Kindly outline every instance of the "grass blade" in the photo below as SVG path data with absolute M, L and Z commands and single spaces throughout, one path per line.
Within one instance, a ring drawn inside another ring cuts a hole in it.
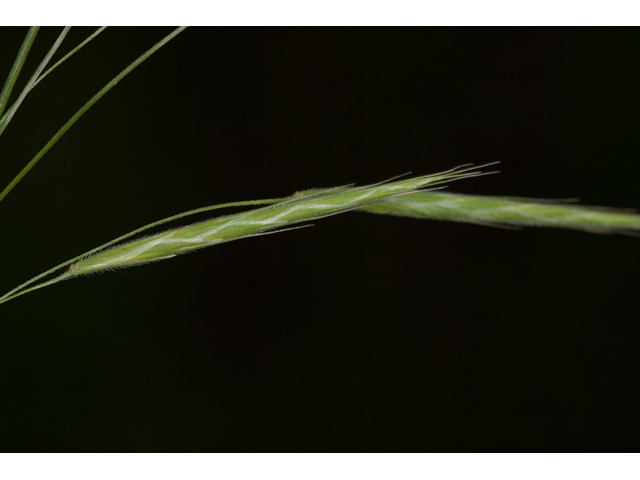
M 69 31 L 72 27 L 64 27 L 63 31 L 60 34 L 56 41 L 38 67 L 21 93 L 19 97 L 0 120 L 0 136 L 4 132 L 11 120 L 26 97 L 33 87 L 42 72 L 59 47 Z
M 188 27 L 179 27 L 164 38 L 132 63 L 115 77 L 93 97 L 79 110 L 65 124 L 8 185 L 0 194 L 0 203 L 10 192 L 22 179 L 75 123 L 83 115 L 101 98 L 121 80 L 159 49 Z
M 10 96 L 31 48 L 40 27 L 34 26 L 36 27 L 30 27 L 21 46 L 17 56 L 0 95 L 0 119 L 2 116 L 8 103 Z
M 67 60 L 90 42 L 107 28 L 107 26 L 103 26 L 99 28 L 76 47 L 66 55 L 39 77 L 32 87 L 33 88 L 55 69 L 60 65 Z
M 528 226 L 572 229 L 598 233 L 620 233 L 632 235 L 640 230 L 640 215 L 629 211 L 577 205 L 569 205 L 551 201 L 503 197 L 482 196 L 435 192 L 413 193 L 412 194 L 391 199 L 383 203 L 362 209 L 365 212 L 374 213 L 480 224 L 491 226 Z

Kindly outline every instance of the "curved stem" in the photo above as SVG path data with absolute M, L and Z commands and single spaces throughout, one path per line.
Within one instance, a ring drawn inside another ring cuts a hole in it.
M 13 295 L 0 298 L 0 304 L 8 301 L 15 298 L 32 291 L 54 284 L 73 276 L 68 272 L 64 272 L 63 274 L 56 278 L 46 282 L 44 282 L 33 287 L 20 291 Z

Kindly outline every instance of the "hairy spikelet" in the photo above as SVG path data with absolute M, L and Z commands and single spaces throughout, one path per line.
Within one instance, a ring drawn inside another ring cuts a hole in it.
M 455 168 L 448 172 L 362 187 L 343 187 L 295 196 L 290 200 L 266 207 L 182 227 L 144 238 L 97 253 L 70 266 L 68 274 L 75 276 L 117 268 L 139 265 L 144 263 L 171 258 L 179 254 L 214 245 L 251 236 L 262 234 L 268 231 L 363 207 L 372 206 L 387 199 L 406 194 L 447 182 L 479 175 L 474 169 L 479 167 Z
M 380 204 L 362 209 L 368 212 L 428 219 L 433 219 L 498 226 L 511 225 L 575 229 L 599 233 L 616 233 L 633 234 L 640 231 L 640 215 L 626 211 L 598 207 L 564 204 L 550 201 L 502 197 L 481 196 L 435 192 L 421 192 L 390 199 Z

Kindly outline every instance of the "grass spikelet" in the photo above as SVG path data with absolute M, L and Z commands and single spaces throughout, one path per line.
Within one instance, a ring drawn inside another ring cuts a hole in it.
M 367 212 L 427 219 L 432 219 L 481 224 L 492 226 L 528 226 L 573 229 L 596 233 L 617 233 L 636 235 L 640 232 L 640 215 L 629 211 L 587 206 L 563 204 L 551 201 L 517 198 L 482 196 L 435 192 L 421 192 L 390 199 L 380 204 L 364 208 Z
M 70 266 L 69 273 L 74 276 L 105 270 L 143 264 L 148 262 L 172 257 L 179 254 L 247 237 L 288 226 L 376 204 L 385 199 L 413 192 L 448 181 L 475 176 L 481 173 L 473 170 L 478 167 L 455 169 L 451 171 L 438 174 L 361 187 L 346 187 L 321 191 L 266 207 L 190 225 L 140 239 L 93 255 Z
M 179 254 L 243 238 L 288 230 L 292 225 L 365 207 L 370 207 L 389 199 L 431 188 L 446 182 L 488 174 L 477 170 L 483 166 L 476 167 L 465 165 L 442 173 L 394 181 L 389 181 L 362 187 L 341 187 L 299 193 L 289 198 L 249 202 L 240 202 L 199 209 L 156 222 L 117 239 L 49 270 L 35 277 L 0 297 L 0 304 L 24 294 L 69 278 L 92 273 L 97 273 L 172 258 Z M 233 205 L 273 203 L 269 206 L 233 215 L 225 216 L 159 233 L 108 249 L 112 245 L 144 230 L 196 212 Z M 62 275 L 34 286 L 29 286 L 66 266 L 70 267 Z

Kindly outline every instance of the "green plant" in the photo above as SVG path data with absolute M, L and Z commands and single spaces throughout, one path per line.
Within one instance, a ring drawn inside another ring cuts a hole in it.
M 640 229 L 640 215 L 627 211 L 580 206 L 541 200 L 438 193 L 424 190 L 442 183 L 483 174 L 472 167 L 458 167 L 447 172 L 364 187 L 344 187 L 300 192 L 290 197 L 223 204 L 198 209 L 164 219 L 136 230 L 59 265 L 35 277 L 0 297 L 2 303 L 34 290 L 80 275 L 171 258 L 181 253 L 246 237 L 281 231 L 273 229 L 352 210 L 359 210 L 372 213 L 473 223 L 494 226 L 533 226 L 565 228 L 601 233 L 617 233 L 632 234 Z M 103 31 L 104 26 L 46 71 L 46 67 L 66 36 L 70 27 L 66 27 L 14 103 L 5 111 L 12 91 L 38 30 L 34 27 L 29 30 L 0 96 L 0 135 L 4 132 L 23 101 L 32 89 L 54 69 Z M 1 202 L 8 194 L 82 115 L 124 77 L 185 28 L 181 27 L 175 30 L 125 69 L 87 102 L 51 139 L 0 194 Z M 192 214 L 225 207 L 261 205 L 271 205 L 239 214 L 222 217 L 157 234 L 114 247 L 114 245 L 148 229 Z M 65 267 L 69 268 L 58 277 L 32 285 Z

